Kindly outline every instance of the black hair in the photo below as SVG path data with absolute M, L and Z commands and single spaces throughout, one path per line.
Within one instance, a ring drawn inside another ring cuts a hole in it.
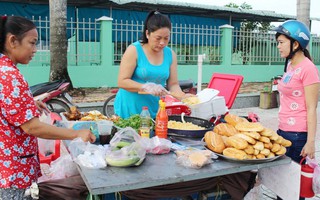
M 26 32 L 36 28 L 36 25 L 31 21 L 23 17 L 17 16 L 4 16 L 0 17 L 0 53 L 4 53 L 5 49 L 5 45 L 6 35 L 9 33 L 16 36 L 17 40 L 20 41 L 24 38 Z
M 295 50 L 293 50 L 293 45 L 296 40 L 295 40 L 292 38 L 284 34 L 277 32 L 275 36 L 277 40 L 280 35 L 284 35 L 286 38 L 290 40 L 290 52 L 288 56 L 289 57 L 286 57 L 285 65 L 284 67 L 284 71 L 285 73 L 287 69 L 288 60 L 292 58 L 295 53 L 300 50 L 303 51 L 304 55 L 310 60 L 312 61 L 311 55 L 310 54 L 308 50 L 309 49 L 306 49 L 302 48 L 299 42 L 297 41 L 299 45 L 299 47 Z
M 167 29 L 171 30 L 171 22 L 168 16 L 165 15 L 156 10 L 154 10 L 149 13 L 145 21 L 144 22 L 144 26 L 140 42 L 143 43 L 148 43 L 148 39 L 146 36 L 146 31 L 147 29 L 149 33 L 156 31 L 161 28 L 169 28 Z

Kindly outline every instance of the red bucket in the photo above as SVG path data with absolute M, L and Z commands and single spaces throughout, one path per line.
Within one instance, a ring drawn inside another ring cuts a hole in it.
M 310 198 L 314 197 L 315 193 L 313 192 L 312 185 L 313 175 L 314 169 L 307 164 L 303 164 L 301 163 L 305 160 L 305 156 L 304 158 L 302 158 L 300 162 L 301 168 L 301 172 L 300 189 L 300 197 L 309 198 Z

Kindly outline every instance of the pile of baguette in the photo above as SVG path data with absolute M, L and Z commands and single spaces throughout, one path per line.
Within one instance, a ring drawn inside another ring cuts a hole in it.
M 250 122 L 246 119 L 233 114 L 228 113 L 224 118 L 227 123 L 221 123 L 215 126 L 213 130 L 206 132 L 204 139 L 207 147 L 214 152 L 218 153 L 230 158 L 242 160 L 271 158 L 282 155 L 286 153 L 286 148 L 292 145 L 291 141 L 285 139 L 274 131 L 261 125 L 259 122 Z

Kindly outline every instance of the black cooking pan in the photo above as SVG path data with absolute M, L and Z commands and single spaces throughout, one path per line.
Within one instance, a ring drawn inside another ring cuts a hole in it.
M 184 119 L 186 122 L 190 122 L 194 124 L 206 128 L 203 130 L 186 130 L 172 129 L 168 128 L 168 135 L 175 136 L 187 137 L 196 138 L 203 138 L 206 132 L 208 131 L 212 131 L 214 126 L 215 125 L 211 122 L 207 120 L 195 117 L 185 116 L 184 115 Z M 182 122 L 181 115 L 172 115 L 167 118 L 170 120 L 181 122 Z

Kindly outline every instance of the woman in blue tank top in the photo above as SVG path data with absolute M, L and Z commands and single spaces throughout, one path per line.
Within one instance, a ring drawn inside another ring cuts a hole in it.
M 177 63 L 176 54 L 167 46 L 170 40 L 171 24 L 170 19 L 166 16 L 157 11 L 153 11 L 148 14 L 144 24 L 142 39 L 130 45 L 126 50 L 121 61 L 118 79 L 119 90 L 116 97 L 114 107 L 117 115 L 123 118 L 127 118 L 134 114 L 139 114 L 141 111 L 143 106 L 148 106 L 152 118 L 155 118 L 158 108 L 158 102 L 161 96 L 168 94 L 168 92 L 164 87 L 166 84 L 169 91 L 174 93 L 182 98 L 184 98 L 186 94 L 180 88 L 177 76 Z M 147 92 L 149 94 L 139 94 L 139 91 Z

